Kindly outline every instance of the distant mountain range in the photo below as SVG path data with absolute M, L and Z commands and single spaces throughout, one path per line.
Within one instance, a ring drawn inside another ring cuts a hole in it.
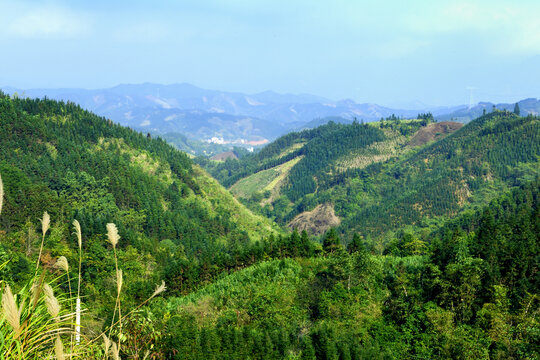
M 328 121 L 326 117 L 338 117 L 348 121 L 357 120 L 372 121 L 393 115 L 406 118 L 414 117 L 421 112 L 432 112 L 437 119 L 445 120 L 454 119 L 458 121 L 467 122 L 480 115 L 485 107 L 489 112 L 494 104 L 482 103 L 470 108 L 464 105 L 449 107 L 427 107 L 413 110 L 395 109 L 368 103 L 357 103 L 351 100 L 333 101 L 322 97 L 306 94 L 280 94 L 270 91 L 250 95 L 236 92 L 229 92 L 203 89 L 190 84 L 178 84 L 166 85 L 145 83 L 134 85 L 119 85 L 111 88 L 90 90 L 84 89 L 33 89 L 23 90 L 4 86 L 3 91 L 12 94 L 17 93 L 21 96 L 36 97 L 45 97 L 78 103 L 84 108 L 137 130 L 162 135 L 173 132 L 182 133 L 193 139 L 211 141 L 224 144 L 261 145 L 293 130 L 320 125 Z M 529 112 L 537 114 L 540 107 L 540 102 L 535 99 L 528 99 L 521 102 L 522 114 Z M 498 104 L 496 108 L 513 110 L 513 104 Z
M 485 110 L 486 113 L 492 112 L 494 107 L 499 110 L 504 110 L 513 111 L 514 109 L 515 103 L 502 103 L 496 104 L 489 102 L 480 102 L 472 107 L 469 107 L 459 109 L 447 114 L 443 114 L 436 117 L 438 121 L 443 121 L 452 120 L 466 123 L 483 115 Z M 529 98 L 519 101 L 518 103 L 520 110 L 521 116 L 529 114 L 536 115 L 540 114 L 540 100 L 533 98 Z

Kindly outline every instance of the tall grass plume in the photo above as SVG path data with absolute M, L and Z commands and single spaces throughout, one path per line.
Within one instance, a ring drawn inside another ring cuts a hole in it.
M 82 255 L 82 233 L 80 224 L 76 218 L 73 222 L 73 224 L 77 238 L 79 250 L 79 258 L 78 281 L 77 291 L 76 306 L 76 314 L 75 335 L 75 339 L 77 346 L 80 342 L 81 310 L 80 292 L 81 282 L 81 277 Z
M 60 256 L 54 265 L 55 268 L 60 269 L 66 272 L 70 271 L 69 270 L 69 265 L 66 257 L 64 256 Z
M 43 287 L 43 289 L 45 296 L 45 303 L 48 311 L 52 318 L 56 320 L 57 321 L 59 320 L 58 316 L 60 312 L 60 306 L 59 302 L 55 296 L 54 297 L 54 292 L 51 286 L 47 283 L 45 283 Z
M 116 247 L 120 238 L 116 225 L 113 223 L 109 223 L 106 225 L 107 231 L 107 233 L 109 241 L 113 246 L 114 250 Z
M 41 243 L 38 257 L 36 265 L 36 274 L 37 276 L 37 271 L 39 267 L 40 262 L 44 243 L 44 239 L 46 234 L 50 227 L 50 218 L 49 214 L 45 211 L 41 220 L 42 226 L 42 239 Z
M 8 322 L 14 330 L 16 339 L 19 336 L 21 328 L 20 319 L 20 311 L 16 304 L 15 298 L 13 294 L 9 285 L 6 286 L 2 295 L 2 306 L 3 314 Z
M 61 340 L 59 336 L 57 336 L 55 342 L 55 353 L 57 360 L 63 360 L 65 359 L 62 341 Z
M 121 322 L 122 318 L 121 313 L 120 292 L 122 285 L 122 274 L 118 267 L 118 260 L 117 256 L 116 247 L 120 238 L 116 225 L 113 223 L 108 223 L 106 226 L 107 230 L 107 234 L 109 241 L 112 245 L 114 254 L 117 283 L 117 287 L 118 293 L 114 311 L 111 324 L 111 330 L 114 323 L 115 325 L 115 320 L 116 310 L 118 310 L 119 323 L 120 333 L 122 328 L 122 324 Z

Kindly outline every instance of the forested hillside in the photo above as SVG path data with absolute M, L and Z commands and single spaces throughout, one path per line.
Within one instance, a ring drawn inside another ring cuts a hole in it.
M 540 354 L 538 331 L 540 308 L 538 268 L 540 223 L 539 202 L 540 183 L 536 180 L 497 198 L 488 206 L 470 214 L 461 216 L 429 235 L 426 242 L 405 231 L 382 255 L 375 255 L 367 250 L 365 242 L 357 234 L 345 251 L 336 232 L 329 231 L 324 238 L 322 255 L 315 257 L 267 261 L 223 278 L 187 296 L 167 299 L 153 305 L 144 316 L 153 315 L 154 323 L 166 329 L 165 334 L 154 342 L 165 352 L 183 359 L 391 359 L 536 359 Z
M 448 124 L 430 124 L 427 119 L 412 121 L 387 120 L 370 125 L 334 123 L 286 136 L 243 161 L 209 163 L 222 181 L 238 176 L 231 189 L 248 194 L 278 215 L 278 204 L 286 199 L 281 219 L 317 204 L 332 204 L 342 221 L 338 228 L 326 231 L 320 243 L 311 241 L 307 232 L 286 234 L 265 218 L 251 213 L 185 155 L 164 142 L 113 124 L 70 103 L 13 98 L 0 96 L 0 228 L 0 277 L 3 288 L 0 330 L 3 352 L 24 357 L 48 357 L 64 342 L 66 351 L 74 349 L 76 358 L 112 358 L 191 359 L 233 359 L 496 358 L 534 358 L 538 353 L 539 280 L 538 275 L 540 216 L 538 205 L 538 120 L 504 113 L 490 114 L 462 128 Z M 73 328 L 73 289 L 78 289 L 77 265 L 79 260 L 83 319 L 83 344 L 78 347 L 69 336 L 53 330 L 39 336 L 35 329 Z M 454 183 L 468 186 L 473 195 L 464 203 L 452 208 Z M 410 199 L 427 205 L 411 216 Z M 258 195 L 261 182 L 267 184 L 267 194 Z M 11 304 L 17 309 L 17 322 L 9 312 Z M 375 234 L 389 230 L 384 241 Z M 42 285 L 44 296 L 33 295 Z
M 418 120 L 389 119 L 375 123 L 346 125 L 330 123 L 315 129 L 290 134 L 275 141 L 257 154 L 223 163 L 200 162 L 223 184 L 253 209 L 261 212 L 281 223 L 301 230 L 312 228 L 301 220 L 307 218 L 330 218 L 338 216 L 341 233 L 361 232 L 364 236 L 381 237 L 385 232 L 398 230 L 404 226 L 428 229 L 436 223 L 454 217 L 471 206 L 484 205 L 500 192 L 532 179 L 539 174 L 540 136 L 540 121 L 534 116 L 520 117 L 513 113 L 496 111 L 476 120 L 463 127 L 457 123 L 431 123 L 429 114 L 420 115 Z M 312 210 L 317 214 L 311 216 L 296 216 Z M 319 205 L 325 205 L 326 215 Z
M 83 110 L 75 104 L 48 100 L 16 99 L 0 94 L 0 171 L 4 192 L 2 213 L 0 217 L 0 265 L 0 273 L 20 285 L 33 276 L 32 265 L 39 256 L 41 238 L 39 227 L 45 210 L 51 216 L 50 231 L 44 238 L 44 247 L 41 259 L 43 266 L 50 267 L 58 257 L 65 256 L 70 263 L 78 261 L 77 244 L 71 232 L 71 221 L 78 220 L 82 229 L 84 261 L 82 272 L 85 296 L 105 302 L 98 308 L 107 315 L 114 297 L 96 295 L 111 293 L 110 281 L 114 276 L 114 260 L 105 239 L 107 223 L 115 223 L 121 236 L 118 255 L 130 274 L 125 280 L 126 299 L 131 302 L 147 293 L 164 278 L 171 256 L 175 254 L 175 261 L 185 261 L 200 266 L 207 280 L 226 270 L 242 266 L 238 260 L 240 253 L 248 255 L 262 239 L 282 231 L 263 217 L 254 215 L 236 200 L 220 185 L 184 154 L 159 139 L 153 139 Z
M 335 201 L 337 213 L 345 218 L 342 224 L 344 229 L 366 229 L 363 233 L 367 235 L 408 225 L 428 227 L 432 218 L 441 220 L 454 217 L 472 205 L 483 205 L 503 191 L 535 178 L 540 172 L 539 160 L 540 152 L 540 119 L 531 116 L 524 118 L 505 112 L 496 112 L 477 119 L 449 136 L 381 165 L 373 165 L 362 170 L 351 170 L 335 178 L 337 182 L 345 183 L 329 190 L 327 194 L 330 198 L 339 197 L 339 193 L 346 191 L 364 204 L 361 208 L 350 202 L 342 200 Z

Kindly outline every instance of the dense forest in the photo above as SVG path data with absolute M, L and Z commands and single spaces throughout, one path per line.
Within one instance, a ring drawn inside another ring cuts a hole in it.
M 499 193 L 539 176 L 540 136 L 540 120 L 535 116 L 520 117 L 514 113 L 495 111 L 479 118 L 460 128 L 451 123 L 433 124 L 428 114 L 420 114 L 418 120 L 385 119 L 375 123 L 343 125 L 331 123 L 318 128 L 288 135 L 277 140 L 258 154 L 220 163 L 201 162 L 209 171 L 252 209 L 269 217 L 282 224 L 287 224 L 299 214 L 313 209 L 320 204 L 331 204 L 341 222 L 338 231 L 349 236 L 358 231 L 365 237 L 392 238 L 393 234 L 385 235 L 389 231 L 396 232 L 405 225 L 428 230 L 468 209 L 484 205 Z M 282 170 L 284 162 L 293 165 L 286 172 Z
M 160 139 L 153 139 L 83 110 L 75 104 L 48 100 L 12 99 L 2 94 L 0 98 L 0 171 L 4 189 L 3 208 L 0 220 L 0 263 L 8 262 L 0 271 L 4 278 L 21 283 L 33 277 L 32 266 L 40 249 L 39 220 L 45 210 L 52 218 L 49 234 L 44 239 L 45 254 L 41 259 L 45 267 L 60 256 L 65 256 L 70 263 L 76 262 L 78 256 L 70 225 L 76 219 L 82 228 L 84 261 L 82 272 L 83 284 L 93 284 L 83 289 L 85 296 L 92 298 L 100 292 L 108 290 L 115 263 L 105 241 L 106 224 L 115 222 L 121 235 L 118 257 L 129 265 L 131 276 L 125 280 L 126 296 L 133 301 L 148 292 L 164 277 L 169 266 L 170 254 L 175 254 L 175 261 L 185 261 L 202 267 L 206 279 L 240 266 L 238 257 L 264 238 L 283 233 L 269 221 L 248 211 L 185 155 Z M 111 305 L 106 302 L 97 305 L 105 314 Z
M 533 359 L 540 355 L 538 329 L 540 310 L 538 267 L 539 255 L 540 214 L 538 205 L 540 184 L 537 180 L 493 200 L 489 206 L 455 219 L 431 234 L 427 243 L 408 232 L 401 233 L 382 255 L 375 255 L 360 236 L 355 235 L 345 248 L 335 230 L 328 231 L 316 256 L 297 255 L 294 259 L 270 260 L 228 276 L 188 295 L 155 303 L 144 315 L 165 328 L 165 334 L 154 342 L 179 359 L 391 359 L 395 358 L 502 359 Z
M 429 116 L 411 121 L 388 119 L 372 124 L 329 125 L 288 135 L 240 161 L 213 162 L 200 160 L 224 185 L 233 186 L 252 173 L 267 176 L 265 195 L 254 186 L 253 199 L 244 201 L 253 208 L 266 201 L 260 211 L 284 223 L 295 214 L 331 199 L 342 222 L 340 227 L 328 229 L 318 242 L 305 231 L 287 231 L 259 215 L 254 215 L 186 155 L 159 139 L 124 128 L 86 111 L 73 103 L 13 98 L 0 93 L 0 289 L 2 296 L 0 327 L 2 358 L 265 359 L 363 359 L 425 358 L 532 359 L 540 357 L 539 238 L 540 231 L 538 155 L 539 119 L 500 112 L 489 114 L 450 134 L 419 146 L 407 145 L 419 130 L 431 126 Z M 467 186 L 472 195 L 462 204 L 451 186 Z M 76 338 L 74 313 L 81 317 L 81 340 Z

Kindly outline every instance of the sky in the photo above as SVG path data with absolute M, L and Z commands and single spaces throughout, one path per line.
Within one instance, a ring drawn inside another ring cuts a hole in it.
M 401 0 L 370 1 L 336 0 L 323 1 L 311 0 L 151 0 L 92 0 L 46 1 L 0 0 L 0 85 L 22 88 L 103 88 L 125 83 L 190 83 L 202 88 L 249 93 L 271 90 L 282 93 L 310 93 L 335 100 L 346 99 L 392 106 L 411 107 L 419 103 L 430 105 L 453 105 L 479 101 L 512 102 L 529 97 L 540 97 L 540 0 L 489 1 Z

